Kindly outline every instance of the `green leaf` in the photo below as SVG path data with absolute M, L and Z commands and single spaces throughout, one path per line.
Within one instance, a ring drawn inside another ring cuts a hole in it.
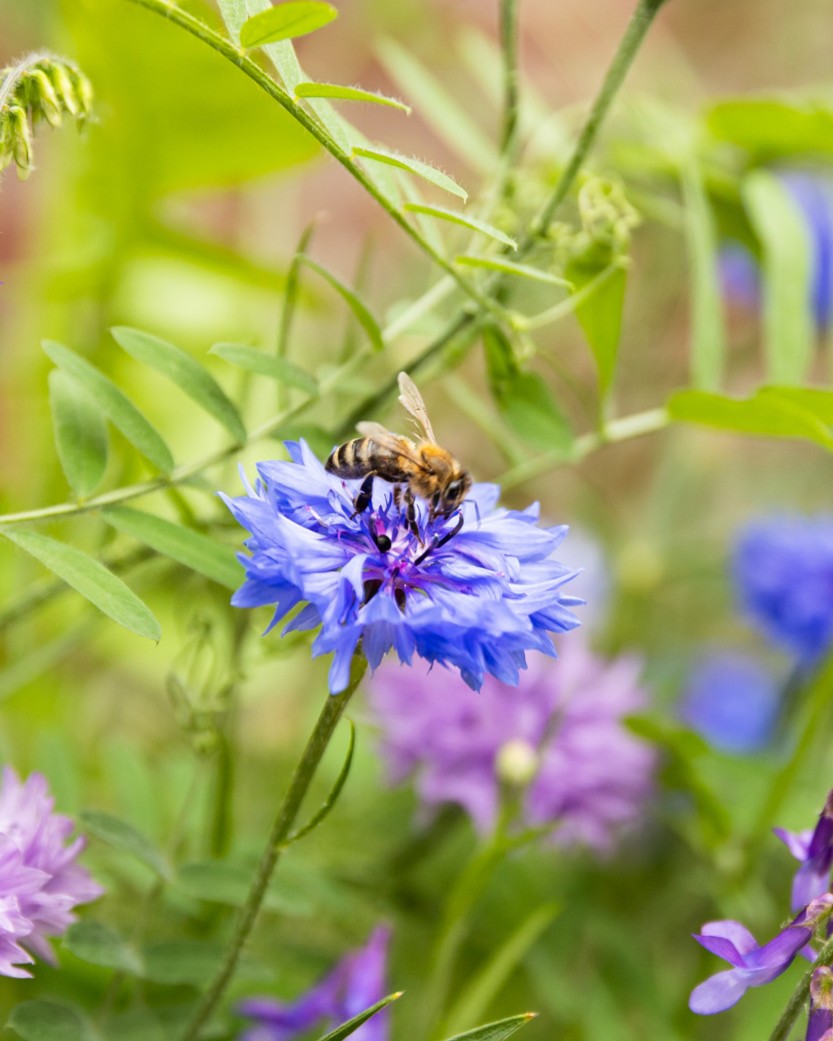
M 374 350 L 381 352 L 384 348 L 384 342 L 379 324 L 364 304 L 354 292 L 329 271 L 306 255 L 299 255 L 299 259 L 308 267 L 315 271 L 329 283 L 342 297 L 348 305 L 359 323 L 366 332 Z
M 177 871 L 176 886 L 189 897 L 240 908 L 246 901 L 251 887 L 251 868 L 224 861 L 201 861 L 184 865 Z M 294 894 L 287 895 L 271 886 L 264 899 L 264 908 L 285 914 L 307 914 L 312 912 L 311 906 L 307 906 Z
M 411 110 L 410 106 L 397 99 L 372 91 L 365 90 L 360 88 L 329 83 L 321 83 L 306 81 L 296 85 L 294 92 L 296 98 L 331 98 L 341 100 L 367 102 L 394 108 L 410 114 Z
M 488 223 L 460 212 L 441 207 L 409 202 L 403 205 L 403 210 L 444 220 L 483 234 L 515 250 L 517 249 L 517 242 L 499 229 Z M 523 268 L 523 265 L 515 265 L 519 268 Z
M 13 1007 L 7 1024 L 26 1041 L 94 1041 L 97 1036 L 89 1022 L 74 1008 L 51 1001 L 32 1000 L 24 1002 Z
M 455 262 L 471 267 L 484 268 L 535 281 L 563 287 L 573 288 L 573 283 L 564 278 L 555 275 L 532 266 L 513 262 L 500 257 L 486 257 L 469 254 L 461 254 L 455 257 Z
M 229 589 L 234 590 L 241 584 L 243 573 L 232 549 L 200 533 L 152 514 L 124 506 L 104 508 L 101 513 L 104 520 L 118 530 L 134 538 L 162 554 Z
M 575 287 L 573 297 L 578 298 L 581 293 L 587 293 L 575 307 L 575 313 L 593 353 L 597 366 L 600 392 L 603 398 L 607 396 L 613 381 L 621 332 L 627 275 L 625 267 L 614 264 L 602 269 L 575 261 L 567 265 L 565 274 Z
M 694 385 L 701 390 L 716 390 L 722 381 L 726 349 L 721 290 L 718 269 L 715 224 L 699 168 L 693 159 L 684 164 L 681 174 L 685 209 L 686 232 L 689 256 L 692 307 L 691 320 L 691 365 Z
M 84 389 L 83 385 L 66 373 L 56 369 L 49 373 L 49 387 L 54 436 L 58 455 L 63 471 L 71 488 L 78 499 L 85 499 L 94 492 L 103 478 L 107 466 L 108 445 L 106 424 L 100 410 Z
M 245 443 L 247 436 L 245 427 L 236 408 L 206 369 L 185 352 L 161 339 L 139 330 L 126 327 L 115 327 L 111 331 L 114 338 L 125 351 L 137 360 L 157 370 L 177 386 L 197 404 L 218 421 L 231 435 L 237 443 Z
M 454 1035 L 446 1041 L 502 1041 L 535 1018 L 537 1013 L 528 1012 L 484 1025 L 463 1033 Z
M 95 367 L 71 350 L 56 342 L 46 340 L 42 345 L 45 353 L 58 367 L 81 383 L 102 411 L 132 445 L 162 472 L 169 473 L 174 464 L 170 451 L 158 432 L 115 384 Z
M 668 414 L 672 420 L 699 424 L 739 433 L 762 436 L 806 439 L 833 450 L 833 437 L 828 426 L 810 412 L 786 398 L 780 398 L 775 390 L 763 391 L 751 399 L 737 399 L 701 391 L 692 390 L 676 392 L 667 403 Z
M 101 922 L 90 920 L 83 920 L 72 924 L 64 936 L 62 944 L 77 957 L 86 962 L 135 974 L 142 974 L 142 962 L 137 952 L 116 932 Z
M 814 339 L 810 286 L 811 266 L 809 233 L 801 212 L 782 183 L 771 173 L 757 169 L 745 177 L 742 186 L 742 195 L 748 214 L 762 245 L 764 351 L 768 376 L 774 383 L 795 384 L 802 380 L 812 355 Z
M 364 1023 L 374 1015 L 402 996 L 402 992 L 395 992 L 387 996 L 321 1037 L 318 1041 L 341 1041 L 353 1033 Z
M 172 871 L 166 859 L 145 835 L 128 822 L 103 811 L 88 810 L 81 813 L 79 818 L 83 830 L 89 833 L 113 848 L 128 854 L 151 869 L 162 879 L 168 881 L 172 876 Z
M 79 550 L 51 538 L 25 528 L 0 528 L 4 536 L 40 562 L 109 617 L 132 632 L 155 641 L 161 638 L 161 630 L 158 622 L 144 603 L 115 575 L 99 562 Z
M 297 37 L 308 34 L 328 24 L 338 16 L 338 10 L 332 5 L 321 0 L 285 0 L 275 6 L 256 15 L 246 21 L 240 30 L 240 44 L 247 49 Z
M 213 346 L 209 353 L 215 354 L 231 364 L 260 375 L 266 376 L 279 382 L 298 389 L 310 395 L 317 394 L 317 384 L 314 378 L 295 364 L 283 358 L 267 354 L 261 350 L 246 346 L 229 343 L 220 343 Z
M 191 984 L 198 985 L 204 984 L 215 975 L 226 949 L 219 944 L 210 943 L 203 940 L 173 940 L 159 942 L 146 946 L 143 951 L 145 969 L 144 974 L 145 978 L 155 983 L 171 985 Z
M 756 162 L 767 162 L 786 156 L 794 161 L 797 154 L 833 156 L 833 110 L 828 106 L 811 102 L 797 103 L 786 99 L 766 98 L 725 100 L 714 106 L 706 117 L 707 126 L 713 136 L 748 151 Z
M 491 391 L 501 413 L 513 430 L 535 447 L 550 451 L 561 446 L 566 456 L 572 444 L 572 434 L 566 421 L 557 407 L 545 382 L 537 374 L 521 371 L 510 343 L 503 333 L 494 327 L 489 327 L 483 334 L 488 374 Z
M 776 400 L 789 403 L 807 413 L 811 414 L 823 423 L 829 426 L 833 426 L 833 391 L 814 387 L 791 387 L 767 386 L 759 389 L 758 396 L 762 398 L 768 398 L 772 397 Z
M 528 951 L 560 910 L 556 904 L 547 904 L 535 909 L 498 948 L 482 970 L 467 982 L 444 1021 L 445 1029 L 455 1030 L 462 1024 L 475 1020 L 490 1003 Z
M 497 158 L 494 144 L 432 71 L 414 57 L 412 52 L 388 38 L 377 42 L 376 46 L 386 71 L 418 108 L 421 116 L 437 133 L 450 149 L 473 167 L 482 171 L 493 171 Z
M 465 201 L 468 196 L 467 192 L 455 181 L 451 177 L 434 167 L 415 158 L 405 156 L 399 153 L 380 148 L 354 147 L 353 154 L 358 157 L 393 166 L 406 171 L 429 182 L 438 187 L 459 197 Z
M 218 0 L 218 5 L 224 22 L 231 38 L 234 43 L 239 43 L 240 31 L 248 16 L 246 0 Z

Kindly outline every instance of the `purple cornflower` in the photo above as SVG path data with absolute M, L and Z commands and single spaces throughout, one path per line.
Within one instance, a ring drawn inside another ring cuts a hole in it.
M 76 861 L 86 842 L 81 836 L 66 844 L 73 829 L 73 822 L 67 817 L 53 813 L 54 801 L 49 794 L 45 778 L 35 772 L 23 783 L 11 767 L 5 766 L 0 791 L 0 975 L 27 977 L 32 974 L 18 966 L 31 963 L 34 954 L 50 962 L 55 960 L 48 937 L 61 935 L 75 919 L 73 907 L 99 897 L 103 891 Z
M 829 326 L 833 317 L 833 178 L 829 173 L 795 170 L 784 170 L 777 175 L 802 214 L 809 238 L 811 279 L 810 286 L 810 302 L 816 327 L 822 331 Z M 738 242 L 727 242 L 720 251 L 719 267 L 724 290 L 728 298 L 751 310 L 760 307 L 761 292 L 758 265 L 752 253 Z
M 795 655 L 802 665 L 814 665 L 825 654 L 833 641 L 833 517 L 822 515 L 813 517 L 783 515 L 760 520 L 748 525 L 741 531 L 734 550 L 732 566 L 735 585 L 742 606 L 766 636 Z
M 680 717 L 714 747 L 731 753 L 752 753 L 766 746 L 772 735 L 778 712 L 780 690 L 775 678 L 753 658 L 738 653 L 716 652 L 696 663 L 689 677 L 680 708 Z
M 703 947 L 732 964 L 734 968 L 714 975 L 695 988 L 689 999 L 689 1008 L 697 1014 L 708 1015 L 723 1011 L 734 1005 L 750 987 L 760 986 L 772 981 L 789 967 L 796 955 L 810 940 L 813 930 L 809 925 L 797 925 L 792 923 L 764 946 L 759 946 L 753 935 L 740 922 L 728 920 L 705 923 L 702 933 L 694 937 Z
M 831 867 L 833 867 L 833 792 L 831 790 L 815 828 L 796 833 L 780 828 L 774 829 L 774 833 L 784 842 L 790 852 L 801 864 L 794 877 L 791 897 L 793 910 L 798 910 L 828 891 L 830 884 Z
M 404 506 L 395 503 L 392 485 L 376 478 L 370 508 L 357 515 L 353 503 L 361 482 L 345 480 L 327 472 L 305 443 L 286 443 L 292 462 L 269 461 L 258 465 L 259 479 L 246 497 L 224 498 L 236 518 L 251 534 L 246 544 L 252 556 L 242 557 L 247 579 L 231 602 L 240 607 L 276 605 L 270 628 L 297 606 L 304 604 L 282 632 L 320 628 L 313 644 L 313 654 L 334 653 L 328 684 L 333 694 L 348 687 L 351 658 L 360 649 L 374 669 L 391 648 L 408 665 L 414 655 L 458 669 L 466 683 L 478 689 L 486 672 L 515 685 L 529 649 L 556 655 L 549 633 L 569 630 L 580 624 L 569 609 L 582 601 L 562 594 L 562 586 L 575 574 L 553 556 L 567 529 L 539 527 L 537 505 L 520 512 L 498 508 L 498 486 L 475 484 L 460 510 L 448 517 L 431 517 L 424 502 L 415 503 L 418 537 L 409 529 Z
M 514 690 L 489 677 L 478 695 L 471 692 L 455 677 L 387 667 L 377 673 L 369 687 L 371 708 L 381 728 L 381 747 L 393 783 L 415 772 L 417 789 L 423 804 L 457 803 L 466 810 L 481 834 L 493 828 L 499 811 L 502 783 L 514 781 L 524 787 L 523 816 L 527 825 L 557 824 L 552 838 L 562 844 L 583 844 L 601 851 L 609 850 L 620 827 L 636 820 L 650 791 L 654 754 L 623 726 L 623 717 L 644 708 L 647 698 L 638 683 L 639 663 L 630 657 L 608 662 L 593 654 L 578 637 L 566 642 L 556 662 L 537 658 Z
M 810 985 L 810 1010 L 805 1041 L 831 1041 L 833 1037 L 833 970 L 827 966 L 821 966 L 813 970 Z
M 386 992 L 385 982 L 390 931 L 389 927 L 381 926 L 376 928 L 364 947 L 345 956 L 333 971 L 293 1003 L 285 1003 L 269 998 L 251 998 L 239 1004 L 237 1012 L 255 1021 L 240 1037 L 240 1041 L 289 1041 L 325 1020 L 333 1027 L 352 1018 L 384 997 Z M 386 1008 L 372 1017 L 350 1036 L 357 1041 L 388 1041 L 388 1012 Z

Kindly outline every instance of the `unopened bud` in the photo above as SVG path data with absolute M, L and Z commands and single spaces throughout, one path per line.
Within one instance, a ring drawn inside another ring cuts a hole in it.
M 71 68 L 70 72 L 77 97 L 80 103 L 82 117 L 88 116 L 92 110 L 94 97 L 94 93 L 92 85 L 89 79 L 79 70 Z
M 30 73 L 31 95 L 31 100 L 33 107 L 40 111 L 50 125 L 57 128 L 61 123 L 61 105 L 55 89 L 45 72 L 41 69 L 35 69 Z
M 12 106 L 8 111 L 7 118 L 13 156 L 18 169 L 19 176 L 24 180 L 32 169 L 32 149 L 31 130 L 24 109 L 18 106 Z
M 833 1011 L 833 970 L 827 966 L 822 966 L 814 969 L 811 979 L 810 992 L 812 1004 L 817 1008 Z
M 65 65 L 57 61 L 49 64 L 48 73 L 58 97 L 64 106 L 75 118 L 82 114 L 82 104 L 75 85 Z
M 522 739 L 512 739 L 501 746 L 498 752 L 495 763 L 498 777 L 502 782 L 510 786 L 520 788 L 526 786 L 534 777 L 539 767 L 539 758 L 536 749 L 528 742 Z

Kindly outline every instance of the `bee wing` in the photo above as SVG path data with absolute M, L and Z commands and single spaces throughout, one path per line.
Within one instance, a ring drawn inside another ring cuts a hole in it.
M 436 441 L 423 399 L 416 385 L 406 372 L 399 372 L 398 383 L 400 391 L 399 401 L 410 415 L 416 420 L 422 430 L 425 439 L 436 444 Z
M 422 468 L 423 464 L 416 456 L 412 442 L 408 439 L 393 433 L 377 422 L 368 421 L 357 423 L 357 429 L 361 435 L 392 454 L 405 456 L 416 465 Z

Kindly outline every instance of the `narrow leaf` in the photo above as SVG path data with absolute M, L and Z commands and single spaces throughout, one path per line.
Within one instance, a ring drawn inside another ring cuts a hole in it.
M 225 950 L 221 945 L 199 940 L 171 940 L 150 944 L 143 949 L 144 971 L 145 978 L 155 983 L 171 985 L 193 984 L 199 986 L 204 984 L 215 975 Z
M 753 158 L 753 166 L 786 157 L 792 162 L 800 155 L 827 156 L 833 155 L 833 109 L 816 99 L 808 102 L 798 102 L 784 98 L 757 97 L 725 100 L 714 106 L 707 116 L 707 126 L 714 137 L 748 151 Z
M 247 18 L 246 0 L 218 0 L 218 4 L 224 22 L 231 38 L 236 45 L 239 41 L 240 31 Z
M 78 381 L 57 368 L 49 373 L 49 387 L 54 436 L 58 455 L 63 471 L 72 490 L 78 499 L 84 499 L 93 493 L 100 483 L 106 470 L 108 450 L 107 429 L 102 413 Z
M 104 520 L 118 530 L 134 538 L 162 554 L 232 590 L 240 585 L 244 575 L 232 549 L 198 532 L 154 515 L 125 506 L 116 506 L 103 509 L 101 513 Z
M 500 257 L 485 257 L 469 254 L 461 254 L 455 257 L 455 262 L 466 266 L 489 269 L 519 277 L 573 289 L 573 283 L 566 279 L 532 266 L 513 262 Z
M 348 748 L 344 763 L 329 794 L 319 809 L 313 816 L 308 823 L 290 835 L 286 841 L 285 845 L 292 843 L 313 831 L 327 816 L 336 803 L 349 774 L 352 763 L 355 745 L 355 727 L 352 720 L 348 720 L 350 727 Z
M 155 641 L 159 640 L 161 633 L 159 623 L 147 607 L 122 581 L 99 562 L 77 549 L 36 532 L 21 528 L 3 528 L 1 534 L 40 562 L 109 617 L 132 632 Z
M 699 391 L 682 391 L 672 395 L 666 407 L 672 420 L 690 422 L 749 435 L 806 439 L 833 450 L 833 437 L 828 426 L 812 414 L 789 400 L 781 399 L 771 391 L 762 393 L 750 399 L 737 399 Z
M 341 100 L 367 102 L 394 108 L 403 111 L 407 114 L 411 113 L 411 107 L 397 99 L 375 92 L 351 86 L 346 86 L 329 83 L 306 82 L 298 83 L 294 90 L 295 98 L 331 98 Z
M 381 330 L 377 321 L 357 295 L 329 271 L 306 255 L 301 255 L 300 258 L 305 265 L 315 271 L 328 282 L 342 297 L 348 305 L 359 323 L 368 335 L 374 350 L 383 351 L 384 345 Z
M 287 0 L 248 19 L 240 30 L 240 44 L 247 49 L 297 37 L 308 34 L 328 24 L 338 16 L 338 10 L 332 5 L 321 0 Z
M 693 384 L 701 390 L 716 390 L 722 381 L 726 350 L 721 291 L 718 268 L 715 223 L 704 187 L 700 171 L 695 161 L 691 160 L 684 165 L 682 172 L 682 183 L 685 206 L 686 236 L 688 247 L 692 306 L 690 347 Z
M 353 1033 L 364 1023 L 373 1016 L 402 996 L 402 992 L 394 992 L 337 1027 L 320 1038 L 319 1041 L 341 1041 Z
M 502 1041 L 535 1018 L 537 1013 L 528 1012 L 484 1025 L 463 1033 L 455 1035 L 447 1041 Z
M 767 372 L 772 381 L 779 384 L 796 384 L 801 382 L 810 360 L 814 342 L 810 287 L 811 267 L 809 234 L 800 211 L 784 186 L 772 173 L 757 169 L 746 177 L 742 186 L 742 195 L 748 214 L 762 245 L 764 347 Z
M 7 1024 L 25 1041 L 94 1041 L 96 1036 L 89 1022 L 74 1008 L 52 1001 L 33 1000 L 24 1002 L 13 1007 Z
M 159 371 L 223 426 L 238 443 L 245 443 L 247 436 L 246 431 L 237 409 L 207 370 L 185 352 L 161 339 L 141 331 L 125 327 L 115 327 L 111 331 L 116 341 L 129 354 L 137 360 Z
M 251 871 L 246 867 L 223 861 L 204 861 L 184 865 L 178 871 L 175 884 L 189 897 L 226 905 L 240 907 L 245 904 L 251 885 Z M 287 895 L 273 887 L 268 890 L 264 899 L 264 908 L 277 912 L 294 915 L 311 913 L 313 909 L 294 894 Z
M 517 242 L 512 238 L 494 226 L 484 221 L 466 215 L 461 212 L 441 207 L 431 206 L 418 203 L 404 203 L 403 210 L 437 218 L 462 226 L 470 230 L 479 232 L 515 250 L 517 249 Z M 515 267 L 523 268 L 523 264 Z
M 213 346 L 209 353 L 215 354 L 229 363 L 257 374 L 265 376 L 314 396 L 317 392 L 317 385 L 315 379 L 305 371 L 293 363 L 283 358 L 268 354 L 255 348 L 229 343 L 220 343 Z
M 115 384 L 96 368 L 73 351 L 54 341 L 44 341 L 42 345 L 45 353 L 58 367 L 81 383 L 102 411 L 132 445 L 162 472 L 169 473 L 174 464 L 170 451 L 158 432 Z
M 114 930 L 102 923 L 94 920 L 86 920 L 72 923 L 63 939 L 63 945 L 77 957 L 91 964 L 112 968 L 134 974 L 140 974 L 142 969 L 141 959 L 136 951 Z
M 496 161 L 495 146 L 466 110 L 428 67 L 417 60 L 410 51 L 388 38 L 377 42 L 377 49 L 388 73 L 403 91 L 417 106 L 423 119 L 428 122 L 450 149 L 473 167 L 482 171 L 492 171 Z
M 352 153 L 356 156 L 399 168 L 423 179 L 446 191 L 459 197 L 465 201 L 468 196 L 467 192 L 455 181 L 451 177 L 432 166 L 418 159 L 376 147 L 372 148 L 355 146 Z
M 613 265 L 601 270 L 578 263 L 572 263 L 567 266 L 565 273 L 575 287 L 574 297 L 577 301 L 582 293 L 587 293 L 575 307 L 575 313 L 593 353 L 597 365 L 600 393 L 604 399 L 609 391 L 614 377 L 621 331 L 627 275 L 625 267 Z
M 812 414 L 823 423 L 829 426 L 833 426 L 833 391 L 814 387 L 790 387 L 769 386 L 759 389 L 758 396 L 764 398 L 772 397 L 783 402 L 788 402 L 806 412 Z
M 151 869 L 163 880 L 170 880 L 172 873 L 167 861 L 148 838 L 131 824 L 106 812 L 89 810 L 80 813 L 80 821 L 82 829 L 112 847 L 128 854 Z

